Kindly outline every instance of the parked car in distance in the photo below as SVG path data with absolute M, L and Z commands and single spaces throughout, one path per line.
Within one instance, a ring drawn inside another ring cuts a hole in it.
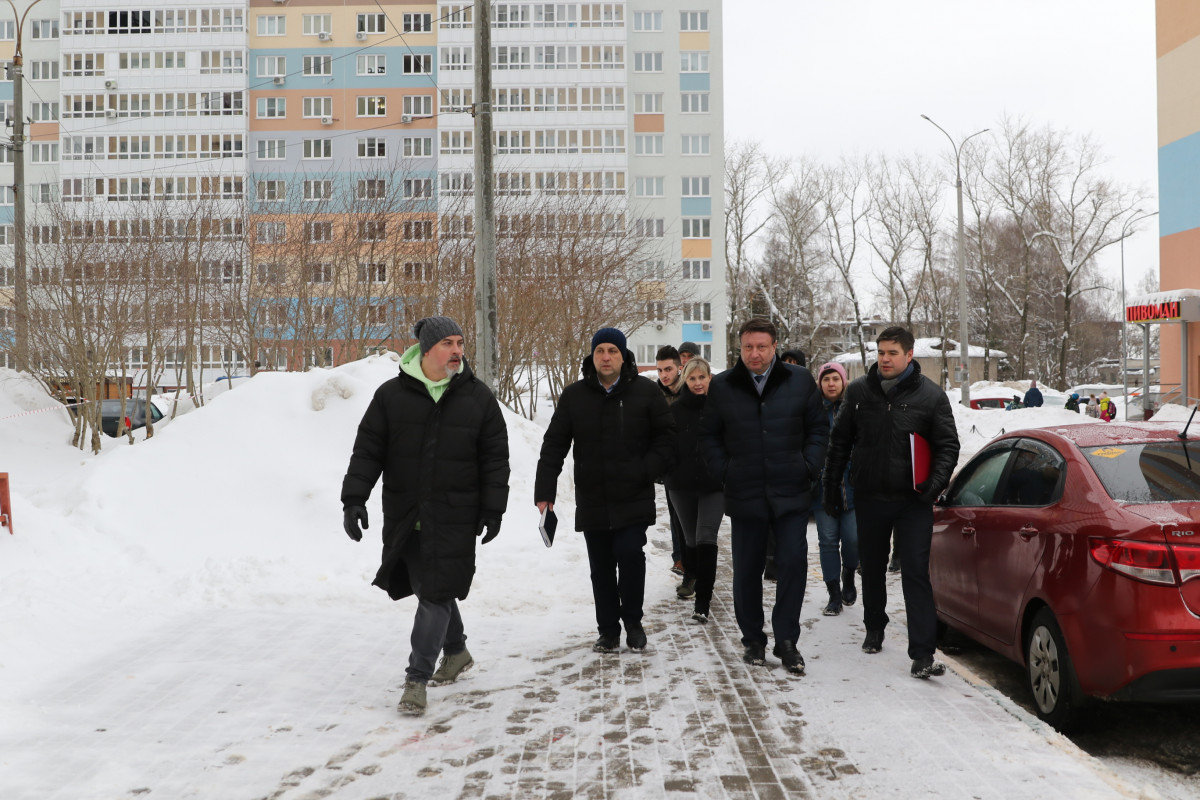
M 146 409 L 149 404 L 150 418 L 157 427 L 165 418 L 163 412 L 151 401 L 148 405 L 146 399 L 134 398 L 126 398 L 125 403 L 125 409 L 124 430 L 135 430 L 146 426 Z M 119 423 L 121 418 L 121 399 L 110 399 L 101 401 L 101 424 L 103 433 L 112 437 L 118 436 Z
M 980 410 L 985 409 L 995 409 L 1004 410 L 1009 399 L 994 397 L 977 398 L 972 397 L 970 401 L 970 405 L 972 409 Z
M 1160 702 L 1200 701 L 1200 426 L 1192 427 L 1189 440 L 1180 437 L 1180 423 L 1117 423 L 1022 430 L 997 437 L 965 464 L 935 507 L 930 571 L 939 621 L 1024 666 L 1038 715 L 1058 728 L 1068 728 L 1087 698 Z

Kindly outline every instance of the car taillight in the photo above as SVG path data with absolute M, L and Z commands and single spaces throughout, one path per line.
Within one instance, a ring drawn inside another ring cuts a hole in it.
M 1135 579 L 1156 584 L 1174 585 L 1176 581 L 1175 574 L 1172 568 L 1169 550 L 1165 544 L 1093 537 L 1088 540 L 1091 557 L 1102 566 Z
M 126 430 L 130 430 L 132 426 L 131 425 L 131 420 L 127 415 L 124 419 L 124 425 Z
M 1171 550 L 1175 558 L 1179 573 L 1181 584 L 1193 579 L 1200 578 L 1200 545 L 1184 545 L 1172 544 Z

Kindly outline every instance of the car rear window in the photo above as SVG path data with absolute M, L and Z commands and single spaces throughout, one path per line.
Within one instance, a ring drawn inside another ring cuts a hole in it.
M 1200 442 L 1181 442 L 1125 443 L 1096 447 L 1082 448 L 1082 453 L 1095 471 L 1108 493 L 1114 500 L 1137 504 L 1200 500 Z

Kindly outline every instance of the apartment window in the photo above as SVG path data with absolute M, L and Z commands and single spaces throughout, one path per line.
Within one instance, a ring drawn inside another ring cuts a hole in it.
M 358 158 L 382 158 L 386 157 L 387 148 L 385 139 L 375 137 L 359 138 L 357 144 Z
M 663 11 L 641 11 L 633 13 L 633 30 L 639 32 L 659 32 L 663 31 Z
M 333 195 L 333 183 L 332 179 L 317 179 L 313 180 L 304 180 L 303 185 L 303 199 L 306 201 L 327 201 L 332 199 Z
M 302 20 L 303 24 L 302 29 L 303 35 L 311 35 L 328 34 L 332 33 L 332 14 L 304 14 Z
M 710 227 L 710 218 L 684 218 L 682 221 L 682 237 L 686 239 L 689 238 L 711 238 Z
M 31 80 L 37 81 L 42 80 L 57 80 L 59 77 L 59 65 L 57 61 L 51 60 L 35 61 L 31 62 L 29 75 Z
M 305 118 L 311 118 L 332 117 L 333 97 L 304 97 L 302 101 L 302 116 Z
M 357 96 L 357 117 L 381 117 L 386 116 L 386 96 Z
M 710 155 L 710 135 L 688 135 L 686 134 L 682 136 L 681 145 L 681 155 L 700 155 L 705 156 Z
M 683 320 L 686 322 L 711 322 L 711 303 L 705 302 L 684 303 L 683 310 Z
M 55 184 L 45 183 L 35 184 L 30 187 L 29 195 L 33 203 L 47 204 L 53 202 L 55 198 Z
M 647 301 L 645 306 L 646 310 L 646 317 L 649 321 L 656 322 L 664 322 L 667 320 L 666 305 L 664 301 Z
M 681 72 L 709 73 L 709 51 L 685 51 L 680 53 L 681 59 Z
M 682 177 L 682 197 L 710 197 L 710 177 L 705 176 L 703 177 Z
M 429 117 L 433 115 L 433 95 L 407 95 L 403 97 L 403 114 L 415 117 Z
M 14 204 L 14 194 L 13 187 L 8 185 L 2 185 L 0 188 L 0 206 L 10 206 Z
M 433 56 L 428 54 L 424 55 L 417 55 L 407 54 L 403 56 L 403 74 L 432 74 L 433 70 Z
M 680 14 L 680 30 L 686 32 L 703 32 L 709 30 L 708 15 L 708 11 L 682 11 Z
M 635 93 L 635 113 L 663 113 L 663 95 L 660 93 Z
M 59 160 L 59 145 L 57 142 L 41 143 L 34 142 L 31 147 L 32 157 L 32 163 L 57 163 Z
M 152 65 L 152 54 L 148 51 L 144 52 L 124 52 L 120 53 L 118 61 L 120 70 L 131 70 L 150 69 Z
M 426 13 L 404 13 L 402 16 L 402 31 L 405 33 L 428 33 L 432 31 L 432 14 Z
M 0 20 L 0 40 L 5 41 L 15 41 L 15 35 L 16 29 L 15 20 Z
M 683 260 L 683 278 L 686 280 L 707 280 L 711 279 L 711 260 Z
M 439 48 L 439 62 L 441 70 L 473 70 L 473 48 L 469 46 L 448 46 Z
M 305 238 L 307 242 L 314 243 L 327 243 L 333 241 L 333 223 L 330 221 L 312 221 L 304 223 Z
M 257 101 L 257 117 L 261 119 L 272 118 L 281 118 L 286 117 L 286 98 L 280 97 L 260 97 Z
M 665 193 L 665 177 L 638 177 L 635 181 L 635 196 L 640 197 L 663 197 Z
M 258 56 L 256 62 L 256 72 L 259 77 L 279 77 L 286 76 L 287 72 L 286 61 L 286 56 Z
M 387 264 L 380 262 L 360 262 L 358 265 L 358 281 L 366 283 L 387 283 Z
M 635 155 L 660 156 L 664 154 L 664 138 L 663 134 L 639 134 L 635 136 Z
M 635 220 L 635 227 L 634 231 L 636 236 L 646 238 L 661 238 L 665 236 L 665 220 L 661 218 L 643 218 Z
M 104 74 L 104 59 L 103 54 L 87 53 L 76 53 L 63 55 L 63 65 L 62 74 L 73 76 L 84 77 L 100 75 Z
M 283 284 L 285 272 L 283 265 L 275 263 L 261 263 L 256 265 L 255 271 L 258 282 L 266 284 Z M 268 313 L 267 325 L 283 325 L 286 321 L 286 308 L 279 305 L 266 306 Z M 279 223 L 259 223 L 259 225 L 267 225 Z
M 647 73 L 653 73 L 662 72 L 663 56 L 662 52 L 634 52 L 634 72 Z
M 709 113 L 709 92 L 681 93 L 681 109 L 682 113 Z
M 32 20 L 31 27 L 31 35 L 33 39 L 59 39 L 59 25 L 57 19 Z
M 387 195 L 387 182 L 383 179 L 360 179 L 357 181 L 356 194 L 357 199 L 384 199 Z
M 382 75 L 386 74 L 386 55 L 380 54 L 372 54 L 368 55 L 358 55 L 356 59 L 356 74 L 360 76 L 367 75 Z
M 31 116 L 33 122 L 52 122 L 59 120 L 59 103 L 55 102 L 34 102 L 30 104 Z
M 257 17 L 257 34 L 260 36 L 282 36 L 286 35 L 286 15 L 261 15 Z
M 443 172 L 440 176 L 441 191 L 443 195 L 466 195 L 473 193 L 473 177 L 470 173 L 456 172 Z
M 411 220 L 403 222 L 403 239 L 407 241 L 424 241 L 433 239 L 433 222 L 426 220 Z
M 332 263 L 326 262 L 319 262 L 308 265 L 309 283 L 331 283 L 333 279 L 333 267 Z M 331 223 L 308 223 L 305 225 L 331 225 Z M 310 241 L 316 241 L 311 238 Z
M 428 262 L 405 262 L 403 266 L 403 272 L 405 280 L 411 282 L 430 282 L 433 278 L 433 265 Z
M 332 159 L 332 139 L 305 139 L 303 142 L 303 159 Z
M 360 220 L 358 223 L 358 237 L 360 241 L 369 242 L 378 242 L 386 240 L 386 221 L 382 220 Z
M 332 75 L 332 57 L 327 55 L 304 55 L 302 61 L 302 71 L 305 76 L 328 76 Z
M 407 158 L 420 158 L 431 157 L 433 154 L 433 139 L 430 137 L 404 137 L 403 142 L 403 156 Z M 442 134 L 445 136 L 446 132 Z
M 261 180 L 256 183 L 256 196 L 258 201 L 263 202 L 283 202 L 286 198 L 286 185 L 284 181 L 280 180 Z
M 182 69 L 186 68 L 186 51 L 164 51 L 155 53 L 155 69 Z M 242 54 L 238 51 L 238 72 L 241 72 L 242 60 Z M 103 66 L 101 57 L 99 63 L 99 67 Z
M 266 244 L 277 244 L 286 241 L 286 222 L 256 222 L 256 238 L 258 242 Z
M 431 198 L 433 195 L 433 181 L 430 177 L 423 179 L 405 179 L 403 185 L 405 198 Z
M 332 347 L 319 347 L 305 353 L 305 366 L 310 368 L 313 367 L 328 367 L 334 364 Z M 325 324 L 332 324 L 332 307 L 328 307 L 329 311 L 321 316 L 326 318 Z M 314 322 L 319 322 L 314 316 Z
M 361 13 L 357 15 L 357 31 L 370 34 L 384 33 L 386 30 L 386 25 L 387 19 L 384 13 Z
M 257 158 L 261 160 L 277 160 L 285 158 L 286 144 L 285 139 L 262 139 L 257 142 Z

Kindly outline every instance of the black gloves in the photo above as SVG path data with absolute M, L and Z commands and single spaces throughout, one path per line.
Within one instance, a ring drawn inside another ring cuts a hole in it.
M 344 508 L 344 514 L 343 523 L 346 534 L 354 541 L 361 541 L 362 537 L 362 532 L 359 527 L 360 523 L 363 530 L 369 528 L 367 511 L 365 507 L 361 505 L 349 505 Z
M 843 510 L 843 504 L 842 493 L 839 485 L 826 485 L 823 492 L 822 507 L 825 513 L 835 517 L 840 516 Z
M 500 530 L 501 520 L 497 518 L 485 519 L 480 521 L 477 532 L 477 536 L 481 535 L 486 527 L 487 532 L 481 540 L 481 544 L 486 544 L 493 540 L 498 535 Z
M 923 502 L 931 504 L 935 501 L 938 493 L 934 491 L 931 478 L 916 485 L 916 490 L 919 495 L 919 499 Z

